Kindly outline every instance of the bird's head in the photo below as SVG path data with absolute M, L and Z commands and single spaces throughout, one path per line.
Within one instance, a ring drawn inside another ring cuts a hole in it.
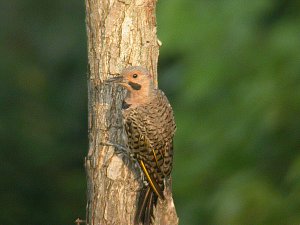
M 107 81 L 109 82 L 113 82 L 118 84 L 126 88 L 129 92 L 129 94 L 127 100 L 128 102 L 137 103 L 137 104 L 146 102 L 147 101 L 153 96 L 154 90 L 154 86 L 152 77 L 149 71 L 143 67 L 137 66 L 133 66 L 131 67 L 125 68 L 120 74 L 120 75 L 112 78 Z
M 114 77 L 108 80 L 108 82 L 114 82 L 119 84 L 126 88 L 129 92 L 149 91 L 149 89 L 153 89 L 153 80 L 151 75 L 148 70 L 142 67 L 138 66 L 131 66 L 133 67 L 126 68 L 121 72 L 120 76 Z

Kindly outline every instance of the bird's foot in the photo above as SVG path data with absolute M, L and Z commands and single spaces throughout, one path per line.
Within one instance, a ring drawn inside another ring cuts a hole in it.
M 124 154 L 122 153 L 128 154 L 129 150 L 128 148 L 122 145 L 116 144 L 117 143 L 105 142 L 100 143 L 105 146 L 111 146 L 115 147 L 115 150 L 116 154 Z

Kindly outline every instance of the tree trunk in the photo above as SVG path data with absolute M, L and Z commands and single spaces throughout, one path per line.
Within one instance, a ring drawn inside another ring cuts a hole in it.
M 107 78 L 119 73 L 122 69 L 131 65 L 139 65 L 147 67 L 153 74 L 157 86 L 157 64 L 159 49 L 159 42 L 156 36 L 156 18 L 155 14 L 156 0 L 86 0 L 86 19 L 88 42 L 88 58 L 89 62 L 88 85 L 88 103 L 89 121 L 88 125 L 89 139 L 89 149 L 85 163 L 87 175 L 87 211 L 86 220 L 89 225 L 119 224 L 124 225 L 133 224 L 139 190 L 141 184 L 140 171 L 133 162 L 123 155 L 117 155 L 113 147 L 102 145 L 107 141 L 123 145 L 122 138 L 121 101 L 124 96 L 124 90 L 112 84 L 107 85 L 103 83 Z M 171 225 L 178 224 L 178 220 L 173 202 L 171 191 L 171 185 L 165 189 L 166 201 L 159 201 L 154 214 L 155 220 L 154 224 Z

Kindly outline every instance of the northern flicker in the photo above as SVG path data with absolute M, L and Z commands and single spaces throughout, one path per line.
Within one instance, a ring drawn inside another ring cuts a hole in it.
M 138 163 L 144 176 L 144 180 L 142 189 L 140 193 L 134 224 L 142 224 L 147 225 L 152 224 L 153 216 L 153 207 L 156 206 L 158 198 L 164 200 L 165 179 L 169 177 L 172 169 L 173 153 L 173 139 L 176 127 L 172 109 L 167 98 L 163 92 L 154 86 L 152 75 L 143 67 L 134 66 L 125 69 L 121 72 L 120 76 L 110 79 L 128 89 L 127 96 L 122 103 L 122 112 L 124 125 L 127 136 L 126 141 L 127 147 L 133 157 Z

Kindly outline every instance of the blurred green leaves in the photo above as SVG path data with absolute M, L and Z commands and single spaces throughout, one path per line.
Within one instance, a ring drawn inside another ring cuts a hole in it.
M 0 98 L 0 140 L 1 145 L 0 158 L 0 171 L 1 175 L 0 186 L 0 221 L 4 224 L 71 224 L 78 217 L 85 217 L 85 177 L 83 165 L 83 160 L 87 147 L 86 123 L 87 119 L 86 68 L 86 48 L 84 2 L 42 1 L 26 1 L 14 0 L 0 4 L 0 54 L 1 60 L 0 65 L 1 87 Z
M 174 107 L 178 128 L 176 136 L 175 161 L 173 182 L 175 199 L 180 217 L 181 224 L 296 224 L 300 222 L 300 218 L 298 214 L 300 199 L 298 195 L 299 188 L 297 184 L 289 182 L 291 170 L 296 171 L 295 167 L 290 167 L 299 156 L 300 138 L 300 76 L 299 8 L 294 1 L 271 1 L 267 0 L 243 1 L 236 0 L 220 1 L 159 1 L 158 6 L 158 33 L 163 44 L 160 54 L 160 84 L 170 97 Z

